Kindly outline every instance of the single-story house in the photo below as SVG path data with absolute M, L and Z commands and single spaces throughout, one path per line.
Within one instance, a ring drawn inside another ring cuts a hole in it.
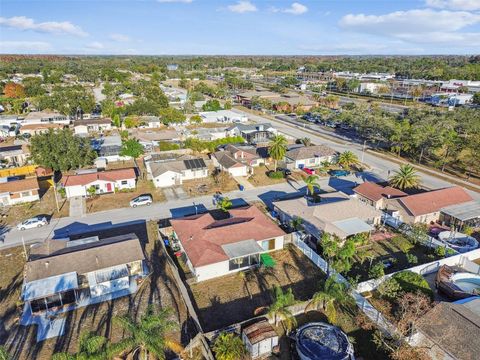
M 255 206 L 243 207 L 229 210 L 230 218 L 219 220 L 214 219 L 210 213 L 201 214 L 177 219 L 170 220 L 174 235 L 179 242 L 181 248 L 186 258 L 186 263 L 198 281 L 202 281 L 220 276 L 247 269 L 260 264 L 261 254 L 271 251 L 282 249 L 284 245 L 285 232 Z
M 417 322 L 415 327 L 416 333 L 410 339 L 410 344 L 426 349 L 431 359 L 438 360 L 459 360 L 476 359 L 480 353 L 480 343 L 478 340 L 480 333 L 480 297 L 472 297 L 451 303 L 447 302 L 440 302 Z
M 169 187 L 182 184 L 184 180 L 188 180 L 204 178 L 208 177 L 208 167 L 202 158 L 196 158 L 188 156 L 184 156 L 178 159 L 173 159 L 161 161 L 146 161 L 146 167 L 148 176 L 153 182 L 155 187 L 159 188 Z
M 160 128 L 162 124 L 160 117 L 156 116 L 142 116 L 138 119 L 140 120 L 140 124 L 143 124 L 147 126 L 145 127 L 152 128 Z
M 136 185 L 136 173 L 134 168 L 123 168 L 125 169 L 120 169 L 97 172 L 97 169 L 88 170 L 88 172 L 74 175 L 66 175 L 61 181 L 62 186 L 65 188 L 67 198 L 78 196 L 86 196 L 89 194 L 88 190 L 93 187 L 96 194 L 113 193 L 119 190 L 128 189 L 135 189 Z
M 91 304 L 105 301 L 132 294 L 138 289 L 138 285 L 147 274 L 146 258 L 139 240 L 134 233 L 99 240 L 98 236 L 77 240 L 49 240 L 32 250 L 31 258 L 25 263 L 24 276 L 24 281 L 21 294 L 22 299 L 25 303 L 24 311 L 34 314 L 41 314 L 46 311 L 60 313 Z
M 322 162 L 327 162 L 331 163 L 335 160 L 338 154 L 335 150 L 327 146 L 323 145 L 316 145 L 314 146 L 300 147 L 287 151 L 285 158 L 285 166 L 290 169 L 302 169 L 305 167 L 316 167 L 321 166 Z
M 233 111 L 229 110 L 220 110 L 218 111 L 199 112 L 199 115 L 202 119 L 203 124 L 204 123 L 242 123 L 248 121 L 248 117 L 244 114 L 237 113 Z
M 184 132 L 184 136 L 187 138 L 191 137 L 196 138 L 203 141 L 212 141 L 220 139 L 227 137 L 227 132 L 225 127 L 205 128 L 199 127 L 198 129 L 197 127 L 193 129 L 186 129 Z
M 246 326 L 242 330 L 242 340 L 252 359 L 255 359 L 270 355 L 275 348 L 278 347 L 279 341 L 279 337 L 271 324 L 265 319 Z
M 480 228 L 480 201 L 471 201 L 469 202 L 465 202 L 457 205 L 453 205 L 445 207 L 440 210 L 441 214 L 440 219 L 441 222 L 449 226 L 453 226 L 457 227 L 462 226 L 469 226 L 473 228 Z
M 17 180 L 0 183 L 0 206 L 7 206 L 36 201 L 40 199 L 39 194 L 39 185 L 36 177 Z
M 364 202 L 378 209 L 382 209 L 386 207 L 386 199 L 395 199 L 400 197 L 407 196 L 407 194 L 400 190 L 389 186 L 382 186 L 378 184 L 371 182 L 366 181 L 353 189 L 354 192 L 359 200 Z
M 64 125 L 60 123 L 29 123 L 21 126 L 19 132 L 21 135 L 28 134 L 31 136 L 46 133 L 50 130 L 54 130 L 55 131 L 60 130 L 64 128 Z
M 246 176 L 251 173 L 253 173 L 253 167 L 259 166 L 261 164 L 265 163 L 265 160 L 259 156 L 255 147 L 248 145 L 240 145 L 228 144 L 223 149 L 212 154 L 212 158 L 214 166 L 229 173 L 233 176 Z
M 227 129 L 227 136 L 242 136 L 248 143 L 255 144 L 269 142 L 271 138 L 277 134 L 277 130 L 269 123 L 260 123 L 258 124 L 249 125 L 245 124 L 236 124 L 232 126 Z
M 37 111 L 35 112 L 31 112 L 27 114 L 21 122 L 21 123 L 25 125 L 30 124 L 44 124 L 48 123 L 55 124 L 70 125 L 70 119 L 66 116 L 57 112 L 41 111 Z
M 25 145 L 12 145 L 8 146 L 0 146 L 0 160 L 5 163 L 16 166 L 23 166 L 26 162 L 29 155 L 28 147 Z
M 132 158 L 128 156 L 121 156 L 122 146 L 122 140 L 120 135 L 110 135 L 101 137 L 93 141 L 93 149 L 97 151 L 99 157 L 105 158 L 107 162 L 114 162 L 122 160 L 128 160 Z
M 99 132 L 108 131 L 112 129 L 112 123 L 111 119 L 107 118 L 101 118 L 99 119 L 89 119 L 75 120 L 74 125 L 74 130 L 75 134 L 80 135 L 85 135 L 92 132 Z
M 393 216 L 403 222 L 411 224 L 416 223 L 429 223 L 439 221 L 441 216 L 441 209 L 450 206 L 469 202 L 474 199 L 462 188 L 458 186 L 444 188 L 392 199 L 387 200 L 387 210 Z
M 297 217 L 303 219 L 303 225 L 306 232 L 318 239 L 320 239 L 323 232 L 334 234 L 343 239 L 356 234 L 374 231 L 374 226 L 380 224 L 382 214 L 379 210 L 343 193 L 338 191 L 319 195 L 321 199 L 314 203 L 304 197 L 293 199 L 274 202 L 274 209 L 281 221 L 286 224 L 289 224 L 291 220 Z

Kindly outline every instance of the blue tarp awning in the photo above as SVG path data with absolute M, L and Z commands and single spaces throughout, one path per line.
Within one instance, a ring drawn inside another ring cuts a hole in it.
M 42 279 L 32 281 L 25 284 L 24 285 L 22 297 L 23 297 L 24 301 L 47 297 L 48 296 L 67 291 L 73 289 L 78 288 L 78 280 L 76 272 L 71 272 L 63 274 Z

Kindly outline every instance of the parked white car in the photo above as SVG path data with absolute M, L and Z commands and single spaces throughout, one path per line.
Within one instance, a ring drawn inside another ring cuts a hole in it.
M 46 217 L 36 216 L 38 217 L 33 217 L 24 221 L 21 223 L 17 225 L 17 229 L 22 230 L 24 230 L 34 228 L 38 228 L 44 226 L 48 224 Z
M 152 204 L 153 200 L 151 196 L 149 195 L 141 195 L 135 198 L 130 201 L 130 206 L 136 208 L 134 207 L 145 205 L 149 206 Z

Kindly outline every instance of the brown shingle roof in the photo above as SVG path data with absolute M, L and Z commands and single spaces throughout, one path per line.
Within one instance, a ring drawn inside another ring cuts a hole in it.
M 243 332 L 247 337 L 252 345 L 260 342 L 266 339 L 273 338 L 278 336 L 271 324 L 267 320 L 263 320 L 248 326 L 243 329 Z
M 397 200 L 414 216 L 416 216 L 438 212 L 442 208 L 448 206 L 462 203 L 474 200 L 463 188 L 456 186 L 447 188 L 440 189 L 403 197 Z
M 235 243 L 246 240 L 263 240 L 285 235 L 285 232 L 281 229 L 255 206 L 250 206 L 242 208 L 234 209 L 229 211 L 231 218 L 224 220 L 215 220 L 209 213 L 187 217 L 180 219 L 174 219 L 170 221 L 173 228 L 193 266 L 197 267 L 228 260 L 228 257 L 222 248 L 222 245 Z
M 39 189 L 37 178 L 28 178 L 26 179 L 13 181 L 2 183 L 0 183 L 0 193 L 4 193 L 7 192 L 12 193 Z
M 286 153 L 286 157 L 295 160 L 300 160 L 313 158 L 318 157 L 333 156 L 337 154 L 335 150 L 327 146 L 323 145 L 315 145 L 317 146 L 301 147 L 291 150 Z
M 109 181 L 113 182 L 116 181 L 136 178 L 135 168 L 124 168 L 126 169 L 121 169 L 105 171 L 85 174 L 71 175 L 66 176 L 62 181 L 63 186 L 68 187 L 66 186 L 86 185 L 91 183 L 97 180 Z
M 69 272 L 75 272 L 82 274 L 135 261 L 142 260 L 145 258 L 141 245 L 135 234 L 129 234 L 101 240 L 93 243 L 67 248 L 66 245 L 69 241 L 55 240 L 50 241 L 63 242 L 63 246 L 60 250 L 57 243 L 54 247 L 55 251 L 49 255 L 40 259 L 27 262 L 25 266 L 25 281 L 28 282 L 62 274 Z M 48 246 L 47 242 L 44 246 Z
M 354 192 L 359 194 L 373 201 L 377 201 L 384 197 L 389 198 L 393 198 L 400 197 L 408 195 L 402 191 L 389 186 L 384 187 L 372 182 L 364 182 L 353 189 Z

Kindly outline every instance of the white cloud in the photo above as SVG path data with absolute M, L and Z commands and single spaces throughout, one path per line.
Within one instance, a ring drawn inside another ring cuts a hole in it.
M 191 3 L 194 1 L 192 0 L 157 0 L 157 2 L 162 3 Z
M 469 11 L 480 10 L 480 0 L 426 0 L 426 5 L 430 7 L 443 9 L 460 10 L 465 10 Z
M 95 41 L 86 45 L 87 48 L 95 50 L 99 50 L 104 49 L 104 45 L 101 43 L 97 41 Z
M 242 0 L 233 5 L 229 5 L 227 8 L 232 12 L 239 13 L 255 12 L 258 10 L 256 6 L 252 3 L 249 1 L 244 1 Z
M 0 41 L 0 53 L 32 53 L 45 52 L 50 51 L 52 47 L 50 43 L 45 42 L 35 41 Z
M 291 14 L 296 15 L 300 15 L 305 13 L 309 10 L 308 9 L 305 5 L 295 2 L 293 3 L 292 3 L 290 7 L 286 9 L 282 10 L 282 12 Z
M 67 21 L 61 22 L 51 21 L 47 22 L 43 22 L 37 23 L 34 19 L 23 16 L 15 16 L 8 18 L 0 17 L 0 25 L 11 28 L 22 30 L 30 30 L 40 32 L 58 34 L 68 34 L 78 36 L 86 36 L 89 35 L 78 26 L 71 23 Z
M 132 39 L 127 35 L 116 33 L 112 33 L 114 34 L 110 34 L 109 37 L 112 40 L 118 42 L 128 42 Z

